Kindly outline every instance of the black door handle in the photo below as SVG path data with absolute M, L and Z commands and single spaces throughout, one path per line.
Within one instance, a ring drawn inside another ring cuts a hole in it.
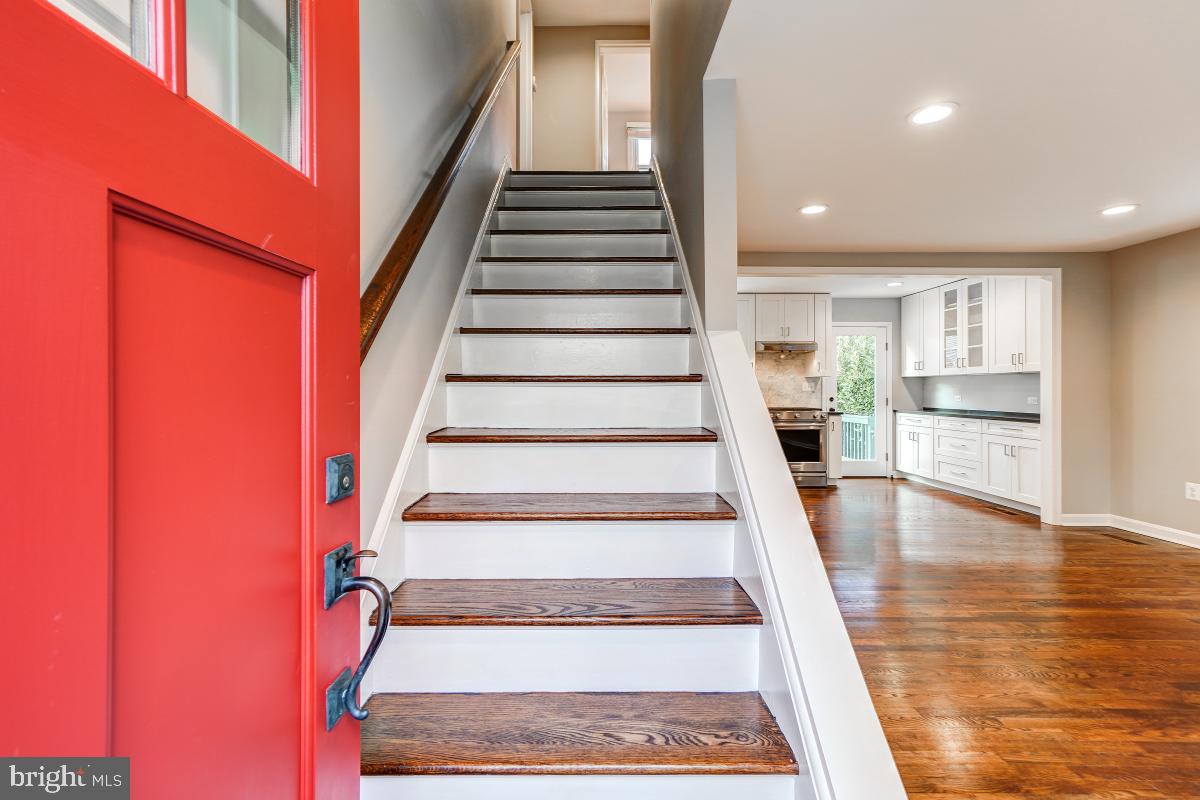
M 358 688 L 381 646 L 391 621 L 391 596 L 384 584 L 374 577 L 354 575 L 357 559 L 378 556 L 373 550 L 353 552 L 350 543 L 346 543 L 325 556 L 325 609 L 331 607 L 337 600 L 354 591 L 367 591 L 375 597 L 378 605 L 375 630 L 358 666 L 352 674 L 347 666 L 326 690 L 326 714 L 327 730 L 332 729 L 344 711 L 360 721 L 368 717 L 368 711 L 358 703 Z

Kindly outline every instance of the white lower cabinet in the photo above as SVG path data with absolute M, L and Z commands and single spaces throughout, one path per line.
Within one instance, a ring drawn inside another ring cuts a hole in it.
M 985 434 L 983 438 L 984 460 L 983 491 L 1029 505 L 1041 506 L 1040 442 L 1035 440 Z
M 920 427 L 903 425 L 898 427 L 897 458 L 897 469 L 924 477 L 934 478 L 934 453 L 933 430 L 927 427 Z
M 940 481 L 958 485 L 977 490 L 982 490 L 981 481 L 982 466 L 980 462 L 943 456 L 936 456 L 934 478 Z
M 897 413 L 896 470 L 1036 507 L 1041 504 L 1041 487 L 1040 426 L 1035 423 L 984 420 L 965 418 Z

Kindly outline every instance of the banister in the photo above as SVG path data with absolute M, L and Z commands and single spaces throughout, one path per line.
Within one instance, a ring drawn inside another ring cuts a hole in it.
M 453 183 L 477 139 L 516 62 L 521 49 L 521 41 L 512 41 L 483 91 L 414 207 L 360 299 L 360 365 L 365 358 L 369 349 L 432 227 Z

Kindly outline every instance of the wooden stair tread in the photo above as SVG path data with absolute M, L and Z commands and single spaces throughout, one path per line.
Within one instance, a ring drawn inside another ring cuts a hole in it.
M 393 593 L 392 625 L 412 626 L 580 626 L 697 625 L 762 625 L 761 613 L 735 578 L 673 579 L 414 579 L 404 581 Z M 377 614 L 371 615 L 370 623 L 376 624 Z
M 476 288 L 470 290 L 471 295 L 484 296 L 617 296 L 623 295 L 646 296 L 682 296 L 683 288 L 636 288 L 620 289 L 598 288 L 561 288 L 539 289 L 494 289 Z
M 609 263 L 630 264 L 658 264 L 673 263 L 677 260 L 675 256 L 480 256 L 479 261 L 483 263 L 532 263 L 543 264 L 566 263 L 586 263 L 605 264 Z
M 493 236 L 597 236 L 618 235 L 627 236 L 636 235 L 659 236 L 670 235 L 669 229 L 620 229 L 587 228 L 583 229 L 489 229 L 489 234 Z
M 466 774 L 547 775 L 623 774 L 628 775 L 796 775 L 799 771 L 793 753 L 769 710 L 756 692 L 720 693 L 661 692 L 599 693 L 375 694 L 361 729 L 362 775 Z
M 447 382 L 456 383 L 698 383 L 703 381 L 703 374 L 659 375 L 505 375 L 448 373 L 445 377 Z
M 427 443 L 578 443 L 717 442 L 717 436 L 713 431 L 702 427 L 656 428 L 505 428 L 445 427 L 427 434 Z
M 627 211 L 648 211 L 661 212 L 665 209 L 660 205 L 609 205 L 605 206 L 497 206 L 494 211 L 501 212 L 525 212 L 529 211 L 538 212 L 546 211 L 551 212 L 604 211 L 622 212 Z
M 693 329 L 689 327 L 520 327 L 459 327 L 458 332 L 464 335 L 628 335 L 679 335 L 690 334 Z
M 403 511 L 403 520 L 408 521 L 638 521 L 663 520 L 735 520 L 736 511 L 717 493 L 698 492 L 692 493 L 428 493 Z
M 657 186 L 635 185 L 545 185 L 529 187 L 505 187 L 504 191 L 509 192 L 642 192 L 657 192 Z

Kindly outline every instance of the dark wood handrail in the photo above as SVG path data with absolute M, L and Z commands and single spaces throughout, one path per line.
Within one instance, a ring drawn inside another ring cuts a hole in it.
M 447 196 L 468 155 L 481 133 L 488 116 L 516 63 L 521 47 L 521 41 L 509 42 L 505 53 L 489 81 L 413 209 L 360 299 L 360 364 L 364 360 L 386 316 L 430 231 Z

